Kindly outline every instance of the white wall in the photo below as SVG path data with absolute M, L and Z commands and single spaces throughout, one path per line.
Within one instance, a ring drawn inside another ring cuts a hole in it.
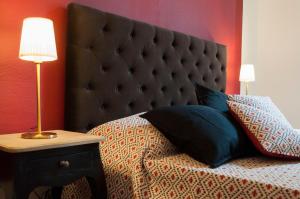
M 243 11 L 243 29 L 242 52 L 242 63 L 251 63 L 255 64 L 256 82 L 250 84 L 250 95 L 261 95 L 270 96 L 275 103 L 280 109 L 295 128 L 300 128 L 300 0 L 244 0 Z

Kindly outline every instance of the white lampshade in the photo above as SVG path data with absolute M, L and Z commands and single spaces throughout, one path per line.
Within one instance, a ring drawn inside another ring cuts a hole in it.
M 243 64 L 241 67 L 239 81 L 244 82 L 251 82 L 255 81 L 255 75 L 254 68 L 253 64 Z
M 25 18 L 23 23 L 20 46 L 19 53 L 19 58 L 23 60 L 31 61 L 39 63 L 46 61 L 53 61 L 57 59 L 56 45 L 55 40 L 54 29 L 52 20 L 45 18 L 31 17 L 29 18 Z

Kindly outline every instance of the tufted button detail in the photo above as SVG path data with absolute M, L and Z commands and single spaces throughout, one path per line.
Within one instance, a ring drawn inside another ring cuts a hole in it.
M 163 93 L 166 92 L 167 89 L 166 86 L 163 86 L 162 85 L 161 90 Z
M 195 64 L 198 68 L 200 66 L 200 62 L 198 61 L 197 60 Z
M 152 75 L 155 76 L 157 75 L 157 70 L 155 69 L 152 70 Z
M 175 78 L 176 74 L 175 72 L 171 72 L 171 77 L 174 78 Z
M 89 90 L 94 90 L 94 83 L 93 85 L 90 81 L 87 85 L 86 89 Z
M 108 108 L 108 104 L 104 102 L 103 104 L 102 102 L 101 109 L 106 110 Z
M 187 105 L 191 105 L 191 102 L 189 101 L 188 100 Z
M 153 43 L 156 44 L 158 43 L 158 38 L 156 34 L 153 39 Z
M 214 82 L 215 80 L 215 83 L 217 83 L 221 80 L 218 78 L 219 77 L 215 78 Z
M 205 76 L 203 76 L 202 79 L 205 83 L 207 81 L 207 77 Z
M 144 49 L 141 54 L 144 59 L 147 55 L 146 51 Z
M 128 107 L 132 109 L 134 106 L 134 102 L 129 102 L 128 106 L 130 106 Z
M 171 44 L 173 48 L 174 46 L 174 49 L 177 45 L 176 41 L 174 40 L 176 39 L 174 39 Z
M 193 51 L 194 47 L 192 43 L 189 45 L 189 50 L 192 51 Z
M 191 81 L 192 77 L 192 74 L 190 73 L 188 75 L 188 77 Z
M 224 72 L 225 70 L 225 66 L 223 64 L 221 67 L 221 71 Z
M 180 93 L 183 93 L 184 90 L 183 87 L 180 87 L 179 89 Z
M 170 106 L 174 106 L 175 105 L 174 101 L 171 101 L 170 104 Z
M 209 66 L 210 70 L 213 70 L 213 64 L 210 64 Z
M 109 32 L 109 28 L 107 24 L 105 25 L 104 25 L 102 29 L 104 33 L 105 32 Z
M 131 39 L 132 38 L 135 38 L 136 34 L 135 30 L 133 29 L 130 34 Z
M 123 90 L 123 86 L 120 84 L 118 84 L 116 88 L 117 91 L 119 92 Z
M 223 88 L 219 91 L 224 92 L 225 92 L 225 89 Z
M 123 52 L 123 48 L 122 47 L 118 47 L 116 50 L 117 54 L 121 54 Z
M 147 90 L 147 87 L 144 85 L 141 85 L 140 89 L 143 93 L 144 92 Z
M 109 69 L 109 67 L 104 65 L 102 67 L 102 71 L 105 72 L 107 72 Z
M 132 74 L 136 73 L 135 72 L 135 68 L 134 67 L 130 67 L 129 69 L 129 73 Z
M 166 54 L 163 54 L 162 59 L 165 63 L 167 59 L 167 58 Z
M 156 107 L 156 102 L 155 101 L 151 101 L 150 104 L 151 107 L 154 108 Z
M 186 60 L 185 58 L 181 58 L 180 62 L 183 66 L 185 64 Z

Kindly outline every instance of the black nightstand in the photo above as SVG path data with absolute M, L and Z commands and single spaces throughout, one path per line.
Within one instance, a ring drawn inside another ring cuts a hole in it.
M 106 192 L 105 179 L 99 155 L 99 143 L 103 138 L 96 136 L 64 131 L 54 131 L 58 134 L 58 138 L 47 140 L 37 140 L 21 139 L 19 134 L 0 135 L 0 185 L 3 189 L 7 199 L 27 199 L 31 191 L 38 186 L 49 186 L 53 187 L 53 198 L 60 198 L 62 187 L 80 178 L 85 176 L 88 181 L 94 198 L 106 198 Z

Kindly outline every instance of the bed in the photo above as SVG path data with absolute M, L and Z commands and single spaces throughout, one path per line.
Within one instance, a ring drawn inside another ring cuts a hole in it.
M 105 142 L 101 143 L 100 152 L 105 173 L 108 193 L 108 198 L 300 198 L 300 163 L 296 161 L 282 161 L 261 156 L 234 160 L 216 169 L 212 169 L 205 165 L 180 152 L 155 128 L 146 120 L 139 117 L 139 113 L 164 106 L 187 105 L 198 104 L 194 89 L 195 83 L 224 92 L 226 88 L 226 46 L 151 25 L 76 4 L 70 4 L 68 10 L 68 32 L 66 78 L 65 129 L 98 135 L 103 135 L 107 138 Z M 64 194 L 64 198 L 88 198 L 89 192 L 82 188 L 86 186 L 83 178 L 77 182 L 67 187 Z

